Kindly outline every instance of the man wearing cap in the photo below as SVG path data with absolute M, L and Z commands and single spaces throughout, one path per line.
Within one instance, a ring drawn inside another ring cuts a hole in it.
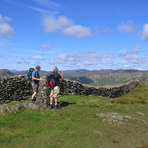
M 31 98 L 31 102 L 35 101 L 35 99 L 34 99 L 36 96 L 38 92 L 39 82 L 40 80 L 44 80 L 40 77 L 39 73 L 40 69 L 40 66 L 38 65 L 37 64 L 36 68 L 32 73 L 32 82 L 33 94 Z

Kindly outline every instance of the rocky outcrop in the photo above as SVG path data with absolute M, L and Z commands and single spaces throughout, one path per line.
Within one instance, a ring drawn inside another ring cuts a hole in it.
M 37 105 L 33 103 L 25 102 L 20 102 L 22 103 L 10 104 L 6 103 L 8 104 L 4 103 L 6 104 L 0 104 L 0 115 L 3 114 L 5 114 L 9 112 L 13 112 L 14 113 L 18 112 L 22 109 L 28 110 L 32 109 L 30 110 L 40 110 L 38 109 L 42 110 L 42 108 L 41 108 Z
M 60 88 L 61 90 L 60 95 L 69 95 L 69 94 L 86 96 L 89 95 L 101 96 L 104 97 L 113 98 L 121 96 L 124 94 L 137 87 L 141 82 L 138 80 L 131 81 L 122 85 L 115 86 L 109 87 L 94 87 L 86 85 L 84 85 L 78 82 L 74 81 L 66 80 L 62 80 L 60 84 Z M 0 79 L 0 103 L 4 103 L 6 102 L 24 100 L 30 98 L 32 93 L 32 89 L 30 84 L 26 77 L 24 76 L 15 76 L 11 77 L 6 77 L 2 79 Z M 49 100 L 50 88 L 48 87 L 47 86 L 45 81 L 41 81 L 40 83 L 39 92 L 37 98 L 37 104 L 43 106 L 49 104 Z
M 141 119 L 132 117 L 128 115 L 119 115 L 121 114 L 110 112 L 112 113 L 106 112 L 108 113 L 101 113 L 97 114 L 99 113 L 95 114 L 100 118 L 103 118 L 103 122 L 106 122 L 112 125 L 112 124 L 120 126 L 120 125 L 124 125 L 125 123 L 130 121 L 133 122 L 135 123 L 133 124 L 141 124 L 145 125 L 148 124 L 146 121 Z

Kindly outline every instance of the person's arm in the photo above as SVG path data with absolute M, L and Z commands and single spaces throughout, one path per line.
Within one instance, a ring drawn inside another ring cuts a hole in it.
M 62 71 L 61 75 L 61 79 L 64 79 L 64 73 Z
M 38 81 L 43 80 L 39 75 L 39 78 L 34 77 L 36 76 L 36 72 L 34 70 L 32 74 L 32 79 Z
M 40 77 L 41 78 L 35 78 L 33 75 L 32 78 L 34 80 L 38 80 L 36 81 L 44 80 Z

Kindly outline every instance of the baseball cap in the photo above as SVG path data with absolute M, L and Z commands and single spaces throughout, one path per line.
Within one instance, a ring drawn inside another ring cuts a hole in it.
M 41 68 L 38 64 L 36 67 L 37 68 Z

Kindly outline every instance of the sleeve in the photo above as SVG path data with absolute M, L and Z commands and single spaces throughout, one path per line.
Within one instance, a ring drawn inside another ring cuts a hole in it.
M 35 78 L 36 74 L 36 71 L 33 71 L 32 73 L 32 77 L 33 75 Z
M 60 74 L 58 74 L 58 78 L 62 78 Z

